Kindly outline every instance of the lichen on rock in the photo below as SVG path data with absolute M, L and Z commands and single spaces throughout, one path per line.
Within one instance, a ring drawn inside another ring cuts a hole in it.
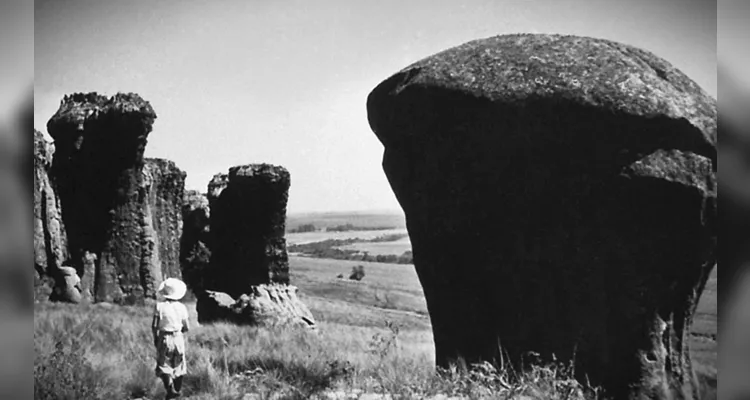
M 443 367 L 462 358 L 467 362 L 496 361 L 505 356 L 519 368 L 529 350 L 541 354 L 544 360 L 575 360 L 576 372 L 618 399 L 672 398 L 697 399 L 698 393 L 687 341 L 695 306 L 716 260 L 716 101 L 670 63 L 646 51 L 611 41 L 577 36 L 524 34 L 499 36 L 469 42 L 418 61 L 380 83 L 368 96 L 367 109 L 371 128 L 384 146 L 383 169 L 405 213 L 417 272 L 424 289 L 434 333 L 437 363 Z

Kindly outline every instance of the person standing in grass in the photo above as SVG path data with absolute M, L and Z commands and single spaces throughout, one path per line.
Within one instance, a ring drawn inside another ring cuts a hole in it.
M 189 318 L 187 308 L 179 300 L 186 294 L 186 285 L 180 279 L 168 278 L 161 283 L 158 290 L 158 294 L 163 297 L 163 301 L 158 301 L 156 305 L 152 323 L 153 340 L 157 351 L 157 365 L 155 371 L 157 375 L 163 382 L 167 392 L 166 399 L 173 399 L 179 397 L 183 378 L 186 373 L 186 346 L 184 334 L 189 331 Z

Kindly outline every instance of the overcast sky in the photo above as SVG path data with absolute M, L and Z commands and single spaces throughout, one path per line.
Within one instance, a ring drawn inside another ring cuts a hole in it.
M 145 155 L 171 159 L 188 174 L 186 187 L 203 191 L 212 175 L 238 164 L 266 162 L 287 166 L 292 176 L 289 212 L 347 210 L 396 210 L 400 209 L 381 169 L 382 147 L 367 124 L 365 104 L 367 95 L 379 82 L 416 60 L 466 41 L 505 33 L 526 32 L 578 34 L 616 40 L 650 50 L 674 64 L 711 94 L 716 97 L 716 1 L 678 0 L 502 1 L 498 0 L 296 1 L 186 1 L 37 0 L 35 7 L 35 125 L 46 133 L 46 122 L 56 110 L 64 93 L 96 91 L 109 95 L 119 91 L 136 92 L 152 104 L 158 115 Z

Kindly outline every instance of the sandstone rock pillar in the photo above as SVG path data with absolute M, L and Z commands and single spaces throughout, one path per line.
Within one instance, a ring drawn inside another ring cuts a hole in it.
M 527 352 L 538 352 L 544 359 L 575 360 L 577 375 L 603 387 L 616 399 L 697 399 L 696 382 L 690 359 L 688 337 L 695 308 L 716 259 L 716 101 L 667 61 L 638 48 L 604 40 L 563 35 L 506 35 L 470 42 L 416 62 L 381 83 L 369 95 L 367 105 L 370 126 L 384 146 L 383 168 L 406 215 L 416 268 L 426 296 L 433 327 L 437 363 L 443 367 L 463 356 L 469 362 L 498 361 L 502 351 L 518 367 Z
M 77 93 L 63 98 L 57 113 L 48 121 L 47 130 L 55 140 L 56 149 L 51 170 L 59 192 L 63 218 L 67 232 L 72 266 L 80 276 L 83 299 L 98 301 L 129 302 L 151 297 L 162 273 L 179 276 L 178 255 L 175 243 L 180 230 L 179 226 L 184 174 L 171 164 L 153 160 L 147 168 L 143 155 L 156 115 L 151 105 L 136 94 L 118 94 L 110 98 L 94 93 Z
M 54 183 L 49 174 L 54 150 L 52 144 L 47 141 L 41 132 L 34 131 L 33 165 L 34 169 L 34 246 L 35 269 L 34 292 L 35 299 L 45 299 L 50 296 L 54 278 L 59 276 L 58 271 L 68 259 L 67 237 L 61 214 L 60 200 Z
M 297 295 L 299 289 L 289 284 L 289 268 L 285 237 L 286 208 L 290 183 L 290 174 L 284 167 L 265 164 L 252 164 L 230 168 L 229 174 L 216 174 L 208 185 L 208 197 L 210 212 L 210 227 L 206 235 L 205 220 L 206 208 L 199 199 L 192 199 L 190 204 L 186 204 L 186 229 L 189 254 L 185 259 L 191 267 L 203 268 L 202 280 L 197 280 L 204 290 L 199 293 L 197 305 L 198 318 L 201 323 L 220 321 L 259 326 L 300 326 L 315 328 L 315 323 L 312 313 Z M 201 260 L 207 254 L 211 255 L 209 267 L 202 265 Z M 205 240 L 210 251 L 202 251 Z
M 202 293 L 206 288 L 206 283 L 208 279 L 210 262 L 210 227 L 209 223 L 210 211 L 207 196 L 196 191 L 186 191 L 182 208 L 183 228 L 180 243 L 180 263 L 184 279 L 190 289 L 195 293 Z
M 285 238 L 286 208 L 290 183 L 290 175 L 284 167 L 265 164 L 253 164 L 231 167 L 227 175 L 218 175 L 213 178 L 209 186 L 210 227 L 213 244 L 211 250 L 211 273 L 216 276 L 216 286 L 233 297 L 248 292 L 250 286 L 271 283 L 289 284 L 288 261 Z

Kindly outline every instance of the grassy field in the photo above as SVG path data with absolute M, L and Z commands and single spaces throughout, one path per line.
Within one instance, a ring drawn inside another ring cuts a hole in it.
M 396 241 L 386 242 L 372 242 L 354 243 L 349 245 L 341 246 L 341 250 L 354 250 L 362 252 L 366 252 L 372 255 L 388 255 L 392 254 L 396 255 L 400 255 L 407 251 L 411 250 L 411 243 L 408 237 Z
M 426 305 L 422 298 L 422 292 L 413 267 L 402 265 L 397 265 L 301 258 L 292 258 L 291 265 L 292 275 L 305 291 L 321 299 L 340 298 L 355 303 L 360 303 L 376 306 L 386 304 L 385 308 L 391 309 L 400 308 L 426 316 Z M 710 376 L 716 376 L 717 347 L 716 342 L 717 325 L 716 284 L 716 269 L 713 274 L 704 292 L 695 317 L 691 341 L 693 355 L 699 371 Z M 388 231 L 313 232 L 287 235 L 288 242 L 298 244 L 322 241 L 328 239 L 344 239 L 353 238 L 370 239 L 388 233 L 404 233 L 405 229 Z M 385 242 L 362 242 L 341 246 L 341 249 L 356 250 L 374 255 L 401 254 L 412 247 L 408 237 L 397 241 Z M 362 283 L 345 280 L 332 280 L 338 273 L 347 277 L 352 265 L 365 265 L 368 276 Z M 373 224 L 381 224 L 383 218 L 373 218 L 371 220 Z M 351 220 L 336 220 L 336 223 L 351 223 Z M 422 325 L 429 324 L 429 320 L 418 323 Z
M 318 332 L 262 330 L 223 324 L 196 326 L 189 335 L 189 375 L 184 390 L 187 399 L 241 399 L 244 394 L 257 393 L 264 399 L 276 392 L 276 398 L 307 399 L 332 391 L 390 393 L 395 398 L 424 398 L 438 393 L 476 395 L 492 390 L 499 399 L 512 398 L 525 392 L 535 398 L 564 399 L 573 384 L 561 369 L 540 368 L 520 378 L 520 382 L 507 387 L 502 383 L 512 371 L 436 375 L 433 365 L 434 349 L 423 293 L 413 266 L 290 257 L 291 281 L 300 288 L 300 297 L 310 308 L 319 323 Z M 76 306 L 53 304 L 37 304 L 34 333 L 36 398 L 66 399 L 61 393 L 67 391 L 70 399 L 89 398 L 127 399 L 144 398 L 163 398 L 163 391 L 152 371 L 154 354 L 149 331 L 150 309 L 145 307 L 118 307 L 102 305 Z M 711 338 L 716 332 L 715 293 L 716 287 L 714 275 L 700 304 L 691 343 L 698 370 L 703 375 L 716 376 L 716 344 Z M 364 265 L 367 274 L 360 282 L 337 278 L 338 274 L 348 275 L 354 265 Z M 194 305 L 189 303 L 192 321 L 196 321 Z M 44 390 L 53 391 L 55 396 L 44 397 Z
M 493 392 L 512 399 L 523 393 L 545 393 L 550 399 L 565 398 L 574 385 L 562 369 L 538 368 L 522 377 L 511 387 L 497 386 L 508 380 L 508 371 L 495 374 L 491 371 L 471 374 L 454 371 L 438 376 L 433 367 L 434 349 L 421 291 L 412 268 L 396 265 L 368 264 L 367 282 L 350 282 L 338 280 L 334 274 L 349 270 L 353 263 L 292 258 L 293 282 L 301 287 L 301 299 L 308 304 L 319 323 L 318 332 L 265 330 L 221 324 L 196 326 L 189 335 L 189 376 L 184 384 L 185 399 L 241 399 L 245 394 L 256 393 L 267 399 L 274 392 L 278 398 L 308 399 L 320 394 L 337 390 L 346 392 L 389 393 L 395 398 L 423 398 L 440 393 L 469 395 Z M 36 398 L 60 399 L 99 398 L 121 399 L 160 398 L 164 393 L 152 372 L 154 352 L 149 331 L 150 309 L 146 307 L 120 307 L 101 305 L 77 306 L 58 304 L 37 304 L 34 333 Z M 189 303 L 192 321 L 196 320 L 194 305 Z
M 287 230 L 295 229 L 302 225 L 309 224 L 313 224 L 318 228 L 326 228 L 349 224 L 360 227 L 392 227 L 396 229 L 406 229 L 405 220 L 403 213 L 396 211 L 388 211 L 384 212 L 337 212 L 315 213 L 289 213 L 287 220 Z
M 293 256 L 290 260 L 291 278 L 311 300 L 310 305 L 320 300 L 330 304 L 343 300 L 348 305 L 364 305 L 363 315 L 367 315 L 366 308 L 379 308 L 405 310 L 411 313 L 398 318 L 399 313 L 392 313 L 388 317 L 410 327 L 430 329 L 429 320 L 421 286 L 419 282 L 414 268 L 409 265 L 402 265 L 302 258 Z M 716 270 L 714 270 L 705 289 L 698 306 L 691 335 L 691 348 L 697 371 L 712 377 L 716 377 L 717 353 L 716 337 L 717 333 Z M 353 265 L 364 265 L 367 276 L 360 282 L 334 278 L 340 273 L 347 277 Z M 377 325 L 379 315 L 375 320 L 363 319 L 364 323 Z M 328 314 L 322 306 L 318 311 L 323 315 Z M 378 314 L 385 311 L 378 309 Z
M 407 230 L 404 228 L 399 228 L 397 229 L 371 231 L 358 231 L 330 232 L 322 231 L 298 233 L 287 233 L 285 236 L 288 244 L 304 244 L 308 243 L 319 242 L 330 239 L 344 240 L 345 239 L 360 239 L 367 240 L 386 235 L 399 234 L 406 234 Z M 411 246 L 407 238 L 408 247 L 404 250 L 408 250 Z M 403 247 L 403 243 L 399 246 Z M 402 254 L 403 252 L 396 254 Z
M 333 260 L 290 255 L 291 282 L 300 288 L 300 298 L 311 310 L 319 325 L 318 331 L 269 330 L 220 324 L 199 326 L 193 303 L 187 303 L 195 326 L 189 335 L 189 374 L 184 386 L 184 398 L 192 400 L 260 398 L 289 399 L 333 398 L 333 394 L 386 393 L 393 398 L 428 398 L 436 394 L 459 395 L 470 398 L 512 399 L 522 395 L 535 399 L 579 399 L 593 395 L 571 379 L 566 369 L 553 367 L 537 368 L 518 377 L 513 371 L 473 370 L 437 374 L 433 365 L 434 347 L 424 294 L 412 265 Z M 163 398 L 164 392 L 153 372 L 154 354 L 150 334 L 150 307 L 92 305 L 36 304 L 34 327 L 34 365 L 35 399 L 150 399 Z M 348 224 L 367 227 L 395 226 L 393 230 L 329 232 L 287 233 L 288 244 L 301 244 L 334 239 L 358 238 L 366 240 L 389 234 L 406 233 L 402 214 L 376 214 L 327 213 L 290 215 L 288 228 L 310 223 L 321 229 Z M 697 371 L 710 384 L 716 387 L 716 276 L 714 272 L 699 305 L 690 342 Z M 376 255 L 401 254 L 412 247 L 407 237 L 396 241 L 352 243 L 341 247 Z M 360 281 L 346 279 L 357 264 L 365 267 L 365 277 Z

